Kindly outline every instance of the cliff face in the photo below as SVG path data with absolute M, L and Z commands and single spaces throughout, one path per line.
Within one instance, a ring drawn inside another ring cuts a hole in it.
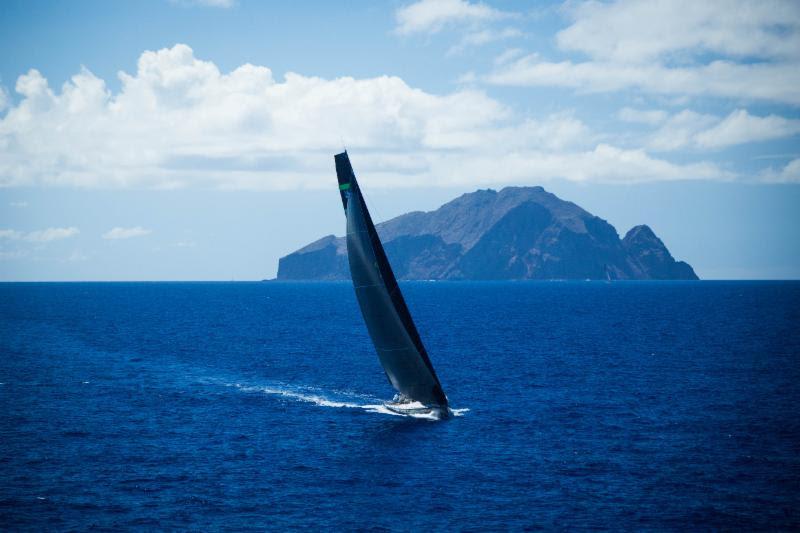
M 683 261 L 675 261 L 666 247 L 647 225 L 639 225 L 629 230 L 622 242 L 623 246 L 631 258 L 642 268 L 648 279 L 683 279 L 694 280 L 698 278 L 690 265 Z
M 431 212 L 412 212 L 377 225 L 377 229 L 395 273 L 398 279 L 468 279 L 472 280 L 547 279 L 698 279 L 692 268 L 685 262 L 676 262 L 662 242 L 647 226 L 636 226 L 621 240 L 613 226 L 570 202 L 564 201 L 540 187 L 510 187 L 499 191 L 481 190 L 461 196 Z M 330 235 L 280 259 L 278 273 L 279 280 L 332 280 L 349 278 L 345 238 Z

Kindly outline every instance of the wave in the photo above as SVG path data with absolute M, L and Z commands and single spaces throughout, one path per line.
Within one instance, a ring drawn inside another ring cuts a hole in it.
M 259 385 L 250 385 L 238 383 L 224 383 L 225 386 L 232 387 L 247 393 L 260 393 L 279 396 L 291 400 L 313 404 L 320 407 L 356 409 L 371 413 L 393 416 L 435 420 L 440 419 L 435 414 L 399 413 L 388 409 L 379 399 L 372 397 L 347 391 L 336 391 L 336 397 L 319 389 L 311 387 L 298 387 L 285 384 Z M 450 409 L 451 416 L 459 417 L 468 412 L 468 407 L 458 409 Z M 371 403 L 361 403 L 357 399 L 369 401 Z

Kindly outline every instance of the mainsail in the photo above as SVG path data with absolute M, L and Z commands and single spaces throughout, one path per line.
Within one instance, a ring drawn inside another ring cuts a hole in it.
M 340 192 L 347 220 L 347 248 L 352 280 L 365 323 L 387 377 L 392 386 L 408 400 L 416 401 L 428 406 L 447 407 L 447 400 L 405 302 L 357 183 L 348 155 L 346 151 L 334 156 Z

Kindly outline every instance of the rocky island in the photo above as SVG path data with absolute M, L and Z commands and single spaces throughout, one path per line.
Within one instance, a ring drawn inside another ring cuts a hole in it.
M 375 225 L 398 280 L 514 280 L 537 279 L 652 280 L 698 280 L 690 264 L 674 259 L 664 244 L 647 225 L 633 227 L 622 240 L 612 225 L 571 202 L 565 201 L 539 187 L 507 187 L 500 191 L 480 190 L 463 195 L 430 212 L 411 212 Z M 277 280 L 344 280 L 350 277 L 344 237 L 328 235 L 280 259 Z

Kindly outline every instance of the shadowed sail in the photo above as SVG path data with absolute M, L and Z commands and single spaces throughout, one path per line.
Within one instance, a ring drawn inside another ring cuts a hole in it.
M 365 323 L 389 382 L 408 401 L 420 402 L 426 406 L 442 408 L 446 412 L 447 400 L 408 309 L 387 258 L 357 183 L 347 152 L 335 155 L 335 163 L 341 196 L 347 220 L 347 249 L 352 280 Z

